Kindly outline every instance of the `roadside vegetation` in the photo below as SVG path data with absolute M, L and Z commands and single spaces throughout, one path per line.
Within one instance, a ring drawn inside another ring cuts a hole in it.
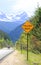
M 9 37 L 6 33 L 1 30 L 0 31 L 0 48 L 11 46 L 12 48 L 13 44 Z
M 38 7 L 35 12 L 34 14 L 30 19 L 30 20 L 34 27 L 32 31 L 29 32 L 28 43 L 28 58 L 29 56 L 28 61 L 28 63 L 31 65 L 41 65 L 41 7 Z M 23 55 L 27 50 L 27 35 L 25 31 L 21 34 L 21 35 L 19 40 L 17 41 L 16 42 L 16 49 L 20 50 Z M 23 56 L 27 55 L 27 52 L 26 54 Z

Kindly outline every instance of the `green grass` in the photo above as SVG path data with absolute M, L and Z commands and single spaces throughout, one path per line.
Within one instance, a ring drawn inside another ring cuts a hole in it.
M 41 54 L 35 54 L 31 52 L 29 52 L 28 55 L 28 60 L 32 62 L 40 63 L 41 61 Z
M 28 62 L 32 64 L 32 65 L 36 64 L 37 65 L 41 65 L 41 54 L 35 54 L 31 52 L 28 52 Z
M 29 51 L 28 54 L 28 59 L 27 63 L 30 65 L 41 65 L 41 54 L 34 54 L 33 52 Z M 26 57 L 27 60 L 27 52 L 24 50 L 22 50 L 22 54 L 26 55 L 23 57 Z M 21 52 L 21 51 L 20 50 L 20 52 Z

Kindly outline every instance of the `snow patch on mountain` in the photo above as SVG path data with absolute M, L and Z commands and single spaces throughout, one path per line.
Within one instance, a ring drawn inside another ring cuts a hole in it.
M 9 22 L 13 22 L 18 21 L 20 21 L 18 20 L 23 21 L 23 19 L 27 19 L 28 20 L 29 19 L 27 13 L 22 11 L 20 12 L 19 12 L 15 14 L 12 13 L 11 15 L 4 14 L 3 12 L 0 12 L 0 21 Z

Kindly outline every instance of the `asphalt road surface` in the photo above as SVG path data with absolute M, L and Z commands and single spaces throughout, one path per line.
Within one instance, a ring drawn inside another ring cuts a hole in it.
M 13 49 L 12 48 L 8 49 L 9 48 L 2 48 L 4 49 L 0 49 L 0 60 L 1 60 L 8 55 L 13 52 Z

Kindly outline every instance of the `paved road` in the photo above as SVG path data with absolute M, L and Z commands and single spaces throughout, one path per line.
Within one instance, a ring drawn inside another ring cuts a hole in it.
M 0 49 L 0 61 L 2 59 L 6 56 L 12 52 L 13 52 L 13 49 L 12 48 L 8 49 L 9 48 L 2 48 L 4 49 Z

